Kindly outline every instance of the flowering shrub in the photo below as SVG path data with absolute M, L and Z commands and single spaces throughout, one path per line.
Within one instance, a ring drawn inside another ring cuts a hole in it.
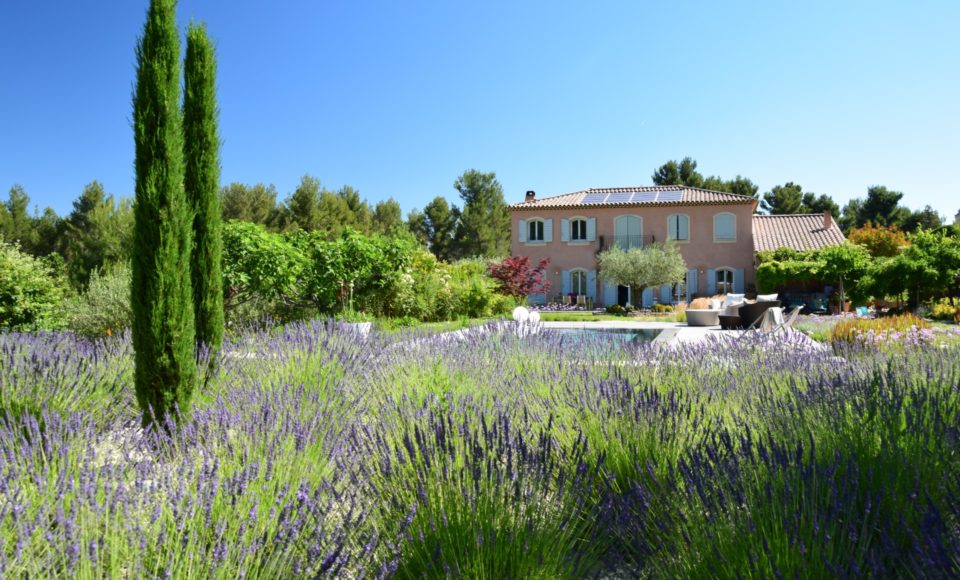
M 530 256 L 512 256 L 497 262 L 489 262 L 488 271 L 491 277 L 497 281 L 501 293 L 518 298 L 522 298 L 532 294 L 549 294 L 550 283 L 545 274 L 551 260 L 542 258 L 536 266 L 531 265 Z
M 910 314 L 871 319 L 846 318 L 835 325 L 831 332 L 831 340 L 834 344 L 883 346 L 889 344 L 908 344 L 913 345 L 926 344 L 932 341 L 934 337 L 934 333 L 930 328 L 929 322 Z

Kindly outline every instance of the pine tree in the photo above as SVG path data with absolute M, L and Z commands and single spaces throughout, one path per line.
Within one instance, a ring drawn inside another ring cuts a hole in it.
M 133 101 L 133 118 L 135 149 L 135 222 L 131 293 L 133 346 L 135 350 L 135 383 L 137 399 L 143 413 L 143 426 L 163 421 L 167 414 L 187 413 L 196 375 L 194 349 L 195 335 L 190 271 L 192 212 L 183 189 L 183 141 L 180 106 L 180 44 L 175 19 L 176 0 L 151 0 L 143 33 L 137 44 L 137 78 Z
M 194 214 L 193 223 L 194 246 L 191 263 L 196 340 L 215 352 L 221 348 L 224 329 L 223 295 L 221 265 L 222 247 L 219 190 L 219 142 L 215 87 L 216 65 L 213 46 L 207 34 L 205 26 L 191 24 L 188 30 L 184 75 L 183 129 L 184 133 L 184 188 Z

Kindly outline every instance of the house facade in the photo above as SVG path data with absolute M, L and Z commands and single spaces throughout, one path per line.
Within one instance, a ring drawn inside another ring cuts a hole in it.
M 525 201 L 510 206 L 512 217 L 512 255 L 530 256 L 535 262 L 546 257 L 551 261 L 547 275 L 551 283 L 550 295 L 529 296 L 531 303 L 551 301 L 562 295 L 585 295 L 597 306 L 628 303 L 648 307 L 656 303 L 672 303 L 698 295 L 751 291 L 755 280 L 755 198 L 682 186 L 653 186 L 649 187 L 597 188 L 537 199 L 535 192 L 527 192 Z M 597 254 L 614 246 L 627 249 L 667 241 L 675 242 L 688 267 L 685 283 L 646 289 L 641 296 L 634 296 L 631 290 L 602 280 L 597 269 Z M 822 223 L 829 220 L 831 238 L 840 231 L 830 218 L 818 214 Z M 781 221 L 763 221 L 765 232 L 775 231 Z M 786 233 L 776 239 L 790 239 Z

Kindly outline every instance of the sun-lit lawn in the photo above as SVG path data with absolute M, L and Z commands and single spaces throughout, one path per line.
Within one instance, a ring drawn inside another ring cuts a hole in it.
M 131 382 L 132 355 L 126 335 L 93 344 L 67 335 L 0 334 L 0 406 L 6 419 L 0 428 L 0 574 L 4 577 L 360 577 L 578 578 L 591 577 L 950 577 L 960 569 L 960 390 L 960 346 L 954 341 L 939 348 L 906 343 L 893 350 L 862 343 L 835 351 L 800 334 L 663 347 L 594 339 L 574 344 L 549 332 L 531 336 L 487 324 L 458 334 L 358 332 L 354 327 L 316 323 L 245 334 L 228 345 L 188 419 L 169 435 L 140 431 Z

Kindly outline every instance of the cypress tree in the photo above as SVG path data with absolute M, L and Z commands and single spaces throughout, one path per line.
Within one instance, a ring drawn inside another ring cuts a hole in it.
M 187 44 L 184 68 L 184 90 L 183 119 L 185 171 L 184 178 L 185 192 L 194 212 L 193 225 L 194 247 L 191 260 L 196 340 L 216 351 L 220 350 L 224 329 L 224 320 L 221 263 L 222 248 L 221 229 L 221 211 L 219 197 L 219 142 L 215 86 L 216 66 L 214 50 L 204 25 L 191 24 L 187 33 Z
M 183 141 L 180 105 L 180 44 L 175 19 L 176 0 L 151 0 L 143 33 L 137 44 L 137 78 L 133 101 L 133 118 L 135 149 L 135 221 L 131 292 L 133 316 L 132 335 L 135 352 L 135 387 L 145 426 L 175 412 L 175 406 L 183 413 L 187 413 L 196 375 L 194 352 L 195 336 L 190 270 L 190 257 L 192 246 L 192 213 L 183 189 Z

